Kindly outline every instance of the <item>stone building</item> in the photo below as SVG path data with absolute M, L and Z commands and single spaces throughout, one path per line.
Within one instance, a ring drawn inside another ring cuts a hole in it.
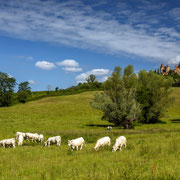
M 178 66 L 177 64 L 175 67 L 175 68 L 174 72 L 180 75 L 180 61 Z
M 165 65 L 161 64 L 160 69 L 160 73 L 164 75 L 167 75 L 171 69 L 170 68 L 168 65 L 164 66 Z
M 170 73 L 175 73 L 180 75 L 180 62 L 179 65 L 176 65 L 174 70 L 172 70 L 171 69 L 170 66 L 166 65 L 165 66 L 162 64 L 161 63 L 160 69 L 160 73 L 164 75 L 168 75 L 170 71 L 172 72 Z

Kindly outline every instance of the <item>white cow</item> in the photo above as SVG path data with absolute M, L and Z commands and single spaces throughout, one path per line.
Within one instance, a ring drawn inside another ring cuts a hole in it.
M 11 147 L 15 148 L 15 138 L 10 138 L 12 139 L 5 139 L 0 141 L 0 145 L 4 147 L 4 148 L 7 147 Z
M 78 150 L 79 145 L 80 147 L 80 151 L 82 148 L 84 144 L 85 146 L 85 142 L 83 138 L 84 137 L 81 137 L 76 139 L 70 140 L 68 140 L 68 146 L 70 146 L 72 151 L 75 149 Z
M 21 136 L 25 137 L 25 133 L 21 132 L 16 132 L 16 140 L 18 140 L 19 135 L 23 135 Z
M 117 138 L 114 145 L 112 149 L 112 152 L 114 152 L 119 149 L 121 151 L 122 151 L 122 147 L 125 146 L 126 149 L 126 138 L 123 136 L 121 136 Z
M 24 137 L 21 133 L 18 137 L 18 146 L 22 145 L 23 143 Z
M 48 138 L 48 139 L 44 144 L 44 146 L 48 146 L 48 147 L 52 144 L 57 144 L 57 146 L 60 146 L 61 144 L 61 137 L 59 136 L 54 136 L 56 137 L 52 137 Z
M 39 140 L 39 135 L 36 133 L 25 133 L 25 139 L 29 140 L 30 138 L 32 141 L 36 141 Z
M 40 134 L 39 136 L 39 140 L 42 144 L 42 141 L 44 141 L 44 137 L 43 134 Z
M 95 147 L 93 148 L 97 151 L 99 148 L 107 145 L 110 146 L 111 142 L 110 138 L 107 136 L 108 137 L 104 137 L 98 140 L 97 141 Z
M 111 126 L 107 126 L 107 130 L 109 131 L 113 128 Z

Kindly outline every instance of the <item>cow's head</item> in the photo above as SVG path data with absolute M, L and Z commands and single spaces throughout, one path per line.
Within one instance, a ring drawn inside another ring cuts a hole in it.
M 112 151 L 112 152 L 116 152 L 118 148 L 117 146 L 113 146 Z
M 68 146 L 71 146 L 72 144 L 72 140 L 68 140 Z
M 46 147 L 47 145 L 47 141 L 43 143 L 45 144 L 42 146 Z

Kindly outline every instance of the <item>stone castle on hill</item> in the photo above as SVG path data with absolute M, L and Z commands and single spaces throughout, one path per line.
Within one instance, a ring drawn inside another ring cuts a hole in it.
M 174 70 L 171 70 L 170 66 L 166 65 L 165 66 L 162 64 L 161 63 L 160 69 L 160 73 L 164 75 L 168 75 L 171 71 L 171 75 L 173 72 L 173 74 L 177 74 L 180 75 L 180 63 L 179 61 L 179 65 L 176 65 Z

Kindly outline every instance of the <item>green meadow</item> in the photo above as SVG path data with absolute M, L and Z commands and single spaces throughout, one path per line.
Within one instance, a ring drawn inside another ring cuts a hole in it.
M 0 146 L 0 179 L 40 179 L 44 180 L 57 179 L 72 179 L 77 180 L 81 179 L 98 180 L 140 179 L 144 180 L 155 179 L 169 180 L 180 179 L 180 88 L 173 88 L 172 96 L 175 98 L 175 102 L 170 106 L 165 116 L 158 124 L 138 125 L 134 129 L 126 130 L 114 127 L 109 133 L 106 128 L 110 123 L 101 120 L 102 113 L 91 108 L 89 104 L 95 92 L 86 92 L 79 94 L 44 98 L 40 100 L 29 102 L 25 104 L 17 104 L 11 107 L 0 108 L 0 139 L 14 138 L 17 131 L 24 132 L 35 132 L 43 134 L 46 140 L 48 137 L 60 135 L 62 138 L 62 144 L 59 148 L 55 145 L 49 147 L 44 147 L 41 143 L 24 142 L 23 146 L 16 146 L 16 149 L 8 148 L 4 149 Z M 85 140 L 86 144 L 81 151 L 71 151 L 67 144 L 68 139 L 78 138 L 82 136 Z M 127 139 L 127 148 L 116 152 L 111 152 L 115 140 L 119 135 L 124 135 Z M 96 152 L 93 148 L 97 139 L 108 135 L 111 139 L 111 146 L 102 148 Z

